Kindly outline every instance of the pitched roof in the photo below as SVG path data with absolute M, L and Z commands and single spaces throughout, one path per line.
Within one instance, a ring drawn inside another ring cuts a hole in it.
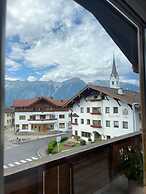
M 123 94 L 118 94 L 118 89 L 114 89 L 107 87 L 92 85 L 89 86 L 89 87 L 97 91 L 103 92 L 102 93 L 107 95 L 111 97 L 121 101 L 127 103 L 127 104 L 140 103 L 140 96 L 138 92 L 131 91 L 125 90 L 123 90 Z
M 47 101 L 49 102 L 47 103 L 50 103 L 55 106 L 61 107 L 68 101 L 66 100 L 58 100 L 48 97 L 36 97 L 38 98 L 28 99 L 18 99 L 13 102 L 12 107 L 16 108 L 21 107 L 28 107 L 37 102 L 43 99 Z
M 106 95 L 117 100 L 119 100 L 127 104 L 133 105 L 131 104 L 136 103 L 138 103 L 139 105 L 140 101 L 140 96 L 138 92 L 129 91 L 127 90 L 123 90 L 123 94 L 118 94 L 118 90 L 116 89 L 111 88 L 107 87 L 100 86 L 96 85 L 87 85 L 85 88 L 80 91 L 77 95 L 73 97 L 69 100 L 68 101 L 65 105 L 67 106 L 75 100 L 73 99 L 75 99 L 84 93 L 85 91 L 90 89 L 101 93 Z
M 13 109 L 9 107 L 10 108 L 5 108 L 4 112 L 5 110 L 5 113 L 12 113 L 14 110 Z
M 112 78 L 112 76 L 116 78 L 119 77 L 116 66 L 115 60 L 115 56 L 113 54 L 113 63 L 111 76 Z
M 73 116 L 71 117 L 79 117 L 79 115 L 75 113 L 71 115 Z

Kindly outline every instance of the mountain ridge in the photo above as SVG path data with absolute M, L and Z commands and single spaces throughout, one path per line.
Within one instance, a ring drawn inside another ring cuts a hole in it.
M 73 79 L 66 80 L 62 82 L 58 82 L 50 80 L 51 81 L 31 81 L 33 82 L 27 81 L 8 81 L 7 79 L 5 86 L 5 105 L 6 107 L 11 106 L 13 101 L 17 99 L 25 99 L 32 98 L 40 96 L 47 96 L 52 97 L 58 99 L 68 99 L 75 95 L 77 93 L 87 85 L 84 81 L 79 78 L 71 78 Z M 121 81 L 121 85 L 123 89 L 134 91 L 138 91 L 138 86 L 133 84 L 123 83 Z M 96 84 L 102 86 L 109 86 L 109 81 L 107 80 L 97 80 L 91 84 Z

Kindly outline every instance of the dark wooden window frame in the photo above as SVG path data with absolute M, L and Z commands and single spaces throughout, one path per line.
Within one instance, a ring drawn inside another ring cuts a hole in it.
M 138 62 L 140 77 L 140 89 L 141 93 L 142 113 L 142 121 L 143 137 L 144 157 L 144 163 L 146 160 L 146 124 L 145 120 L 146 114 L 146 60 L 144 56 L 144 52 L 146 51 L 144 40 L 145 36 L 145 27 L 143 23 L 139 18 L 136 13 L 125 4 L 124 1 L 111 0 L 107 0 L 108 3 L 112 3 L 115 8 L 129 20 L 134 24 L 137 29 L 138 39 Z M 1 91 L 0 100 L 0 105 L 1 109 L 0 113 L 1 123 L 1 129 L 3 129 L 4 123 L 4 64 L 5 64 L 4 60 L 5 56 L 4 52 L 5 38 L 5 26 L 6 6 L 6 0 L 1 0 L 0 3 L 0 52 L 0 93 Z M 3 130 L 0 130 L 0 181 L 0 193 L 4 193 L 3 188 L 3 148 L 4 140 L 3 135 Z M 146 164 L 144 167 L 145 176 L 144 181 L 145 186 L 146 184 Z

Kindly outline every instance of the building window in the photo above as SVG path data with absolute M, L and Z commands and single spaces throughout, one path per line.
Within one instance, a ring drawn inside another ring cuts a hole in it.
M 78 132 L 79 131 L 75 130 L 75 136 L 78 136 Z
M 24 115 L 20 115 L 19 118 L 19 120 L 25 120 L 26 118 L 26 116 Z
M 36 116 L 34 115 L 30 115 L 30 120 L 36 120 Z
M 90 119 L 87 119 L 87 125 L 90 125 Z
M 128 129 L 128 122 L 124 121 L 123 122 L 123 127 L 124 129 Z
M 91 137 L 91 133 L 85 132 L 81 132 L 81 136 L 83 137 L 90 138 Z
M 19 124 L 16 124 L 16 128 L 19 129 Z
M 125 108 L 123 111 L 123 115 L 128 115 L 128 110 Z
M 114 128 L 119 128 L 119 122 L 118 121 L 114 121 Z
M 93 120 L 92 123 L 93 121 L 93 126 L 101 126 L 101 120 Z
M 87 107 L 87 113 L 90 113 L 90 107 Z
M 73 120 L 75 121 L 75 124 L 78 124 L 78 119 Z
M 84 119 L 81 119 L 81 124 L 84 124 Z
M 113 111 L 114 115 L 116 113 L 118 113 L 118 107 L 113 107 Z
M 65 123 L 59 123 L 59 128 L 65 128 Z
M 110 107 L 106 107 L 105 109 L 105 113 L 110 113 Z
M 92 113 L 101 113 L 101 107 L 93 107 L 92 109 Z
M 22 130 L 24 130 L 28 129 L 28 124 L 22 124 Z
M 84 113 L 84 109 L 85 108 L 81 107 L 80 112 L 83 113 Z
M 64 114 L 60 114 L 59 117 L 60 119 L 64 119 L 65 117 L 65 115 Z
M 110 127 L 110 121 L 106 120 L 106 127 Z
M 40 115 L 40 120 L 45 120 L 46 119 L 46 115 Z

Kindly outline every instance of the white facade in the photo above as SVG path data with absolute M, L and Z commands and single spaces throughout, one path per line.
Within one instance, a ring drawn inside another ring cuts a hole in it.
M 70 121 L 69 112 L 67 111 L 61 111 L 59 112 L 15 112 L 15 131 L 18 132 L 35 132 L 35 131 L 39 132 L 44 130 L 44 132 L 48 132 L 51 130 L 55 130 L 66 131 L 70 128 L 70 124 L 69 119 Z
M 108 96 L 107 97 L 106 99 L 96 100 L 90 100 L 95 98 L 93 97 L 95 96 L 89 96 L 91 97 L 87 97 L 81 98 L 79 103 L 74 103 L 73 107 L 72 108 L 72 115 L 79 115 L 78 116 L 73 116 L 72 119 L 72 131 L 73 135 L 76 135 L 87 141 L 90 137 L 92 141 L 95 141 L 95 139 L 98 135 L 103 139 L 113 138 L 119 136 L 126 134 L 131 133 L 140 129 L 140 128 L 139 112 L 134 103 L 131 107 L 127 104 L 120 101 L 117 101 L 112 98 Z M 95 108 L 92 107 L 97 107 Z M 94 109 L 94 114 L 93 112 Z
M 12 128 L 14 123 L 14 113 L 11 111 L 5 111 L 4 116 L 4 126 L 7 130 L 7 128 Z
M 120 88 L 119 77 L 111 76 L 110 81 L 110 88 L 112 88 L 116 89 Z

